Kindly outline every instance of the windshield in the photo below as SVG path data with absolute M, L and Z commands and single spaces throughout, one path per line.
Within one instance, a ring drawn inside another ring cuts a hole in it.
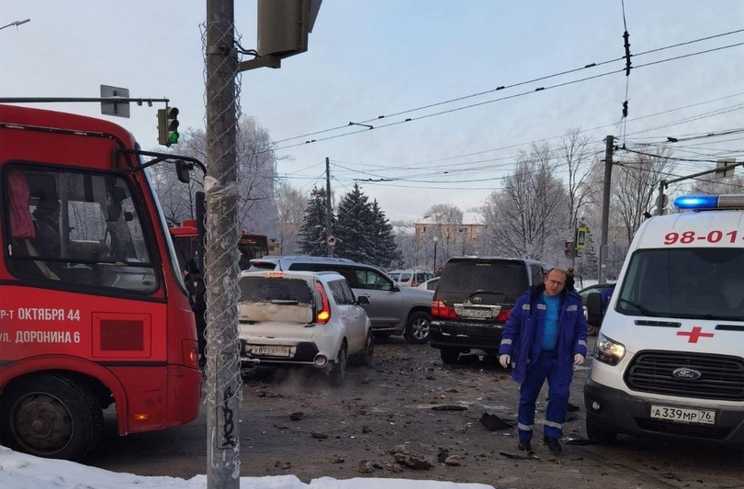
M 168 260 L 174 272 L 173 274 L 175 278 L 184 290 L 186 290 L 174 245 L 172 240 L 162 208 L 156 193 L 155 194 L 148 167 L 143 173 L 147 182 L 150 194 L 154 197 L 154 201 L 157 212 L 157 220 L 162 230 L 162 234 L 167 246 L 168 254 Z
M 684 249 L 653 249 L 636 251 L 631 258 L 616 306 L 617 311 L 625 315 L 739 321 L 744 321 L 744 249 L 730 248 L 688 248 Z
M 156 289 L 157 281 L 150 254 L 152 249 L 143 230 L 136 196 L 125 177 L 108 174 L 99 174 L 55 167 L 19 166 L 13 169 L 13 178 L 7 193 L 29 225 L 27 229 L 11 229 L 11 267 L 17 276 L 87 286 L 116 288 L 138 293 L 150 293 Z
M 240 254 L 239 265 L 241 270 L 248 270 L 251 266 L 250 260 L 261 258 L 268 255 L 268 241 L 266 235 L 258 235 L 243 233 L 239 240 L 238 247 Z

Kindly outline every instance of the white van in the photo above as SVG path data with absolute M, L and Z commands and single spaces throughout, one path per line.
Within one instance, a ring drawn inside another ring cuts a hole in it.
M 742 447 L 744 443 L 744 195 L 679 197 L 674 205 L 689 212 L 650 218 L 643 223 L 635 235 L 597 337 L 591 370 L 584 389 L 587 437 L 596 442 L 612 442 L 618 434 L 663 437 L 680 440 L 703 440 Z M 590 315 L 600 314 L 596 295 L 588 303 Z

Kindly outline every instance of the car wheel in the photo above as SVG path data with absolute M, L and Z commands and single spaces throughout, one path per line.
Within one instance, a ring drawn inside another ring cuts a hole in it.
M 361 354 L 359 363 L 363 366 L 370 367 L 372 366 L 375 345 L 374 341 L 374 337 L 372 333 L 368 332 L 366 340 L 364 349 Z
M 588 336 L 597 336 L 599 329 L 597 326 L 588 325 L 587 328 L 587 332 Z
M 412 344 L 426 344 L 429 340 L 431 317 L 428 313 L 419 311 L 412 314 L 409 318 L 405 331 L 404 336 L 407 341 Z
M 332 385 L 338 386 L 342 385 L 345 379 L 348 364 L 347 351 L 347 347 L 345 341 L 344 341 L 337 355 L 336 360 L 332 366 L 330 374 L 330 380 Z
M 103 414 L 95 395 L 88 387 L 65 376 L 48 374 L 35 376 L 13 384 L 4 390 L 0 407 L 2 425 L 0 431 L 3 436 L 3 443 L 11 448 L 41 457 L 80 461 L 97 446 L 102 434 L 103 426 Z
M 456 364 L 459 358 L 460 354 L 459 350 L 452 348 L 441 348 L 440 351 L 440 356 L 442 360 L 445 364 Z
M 617 433 L 606 430 L 601 427 L 591 415 L 587 415 L 586 420 L 586 430 L 588 439 L 594 442 L 602 444 L 609 444 L 615 441 L 618 435 Z

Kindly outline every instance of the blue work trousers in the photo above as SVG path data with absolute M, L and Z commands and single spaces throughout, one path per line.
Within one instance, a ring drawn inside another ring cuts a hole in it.
M 569 384 L 561 384 L 559 377 L 556 357 L 554 351 L 541 351 L 535 364 L 529 367 L 526 372 L 526 377 L 520 388 L 520 395 L 518 413 L 518 431 L 520 440 L 531 440 L 533 432 L 536 402 L 542 387 L 547 377 L 548 383 L 548 403 L 545 415 L 544 435 L 551 438 L 560 438 L 562 434 L 562 429 L 568 407 L 569 391 Z

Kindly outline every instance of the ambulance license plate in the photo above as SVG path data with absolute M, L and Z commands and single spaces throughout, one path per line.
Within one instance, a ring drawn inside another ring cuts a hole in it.
M 714 425 L 716 412 L 713 410 L 705 410 L 682 408 L 667 406 L 652 405 L 650 411 L 650 418 L 664 420 L 682 423 L 689 423 Z

